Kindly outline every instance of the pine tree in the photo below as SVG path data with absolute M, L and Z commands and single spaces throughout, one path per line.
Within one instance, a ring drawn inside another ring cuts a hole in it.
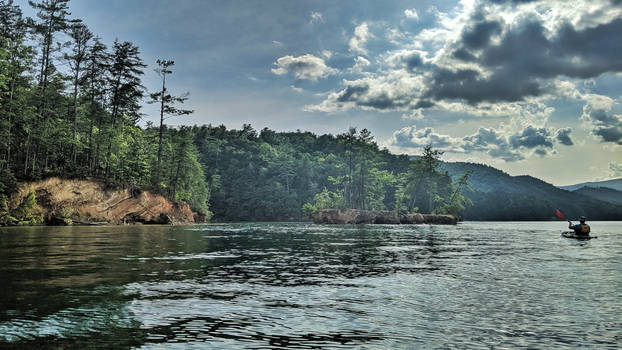
M 96 167 L 99 163 L 99 155 L 102 131 L 105 115 L 105 100 L 107 85 L 107 76 L 110 66 L 111 56 L 106 47 L 101 41 L 100 37 L 95 37 L 88 49 L 88 54 L 84 89 L 86 93 L 88 101 L 88 115 L 89 121 L 87 165 L 90 172 L 96 171 Z
M 174 61 L 170 60 L 162 60 L 158 59 L 156 62 L 158 66 L 155 70 L 162 79 L 162 87 L 160 91 L 155 93 L 150 94 L 151 99 L 149 103 L 160 103 L 160 121 L 158 139 L 158 148 L 156 166 L 155 177 L 154 181 L 156 186 L 160 187 L 161 173 L 162 146 L 164 126 L 165 127 L 164 121 L 172 117 L 193 114 L 192 110 L 179 109 L 175 107 L 175 103 L 184 103 L 188 98 L 188 93 L 178 96 L 174 96 L 169 93 L 166 87 L 166 76 L 173 73 L 169 68 L 174 65 Z
M 31 48 L 25 44 L 27 29 L 26 23 L 22 16 L 22 10 L 17 6 L 13 5 L 13 0 L 0 0 L 0 53 L 1 57 L 0 62 L 0 92 L 0 123 L 2 132 L 0 148 L 0 169 L 6 168 L 10 170 L 13 168 L 13 143 L 19 141 L 19 138 L 14 137 L 17 118 L 26 118 L 29 113 L 24 109 L 28 106 L 23 102 L 26 97 L 24 92 L 29 84 L 30 77 L 24 75 L 31 68 L 33 53 Z
M 78 103 L 78 96 L 79 88 L 85 79 L 84 69 L 84 65 L 88 59 L 88 44 L 92 37 L 93 36 L 89 29 L 83 23 L 78 23 L 71 26 L 70 35 L 72 39 L 72 51 L 70 55 L 68 54 L 64 56 L 68 60 L 72 74 L 73 93 L 72 94 L 72 109 L 71 113 L 72 117 L 72 160 L 74 165 L 76 164 L 77 150 L 77 145 L 79 141 L 77 139 L 77 131 L 78 117 L 77 113 Z
M 126 122 L 133 125 L 137 122 L 140 117 L 140 101 L 143 96 L 144 87 L 142 86 L 140 77 L 143 73 L 142 68 L 146 67 L 139 55 L 139 48 L 129 42 L 123 42 L 115 41 L 113 47 L 112 60 L 109 70 L 108 80 L 110 92 L 110 122 L 108 126 L 108 146 L 106 158 L 106 167 L 105 172 L 106 176 L 110 175 L 111 169 L 113 140 L 117 132 L 116 127 L 118 121 L 123 118 L 122 122 Z

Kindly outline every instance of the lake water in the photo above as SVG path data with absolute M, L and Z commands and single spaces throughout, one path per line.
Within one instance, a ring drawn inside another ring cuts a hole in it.
M 415 225 L 361 225 L 327 226 L 298 223 L 261 223 L 215 224 L 182 227 L 156 226 L 0 228 L 0 348 L 139 348 L 143 349 L 336 348 L 388 349 L 409 348 L 619 348 L 622 344 L 622 222 L 590 222 L 596 240 L 580 241 L 559 237 L 565 222 L 510 223 L 468 222 L 453 226 Z

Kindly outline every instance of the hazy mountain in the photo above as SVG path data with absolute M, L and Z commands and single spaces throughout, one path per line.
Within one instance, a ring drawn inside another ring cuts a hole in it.
M 622 191 L 615 190 L 607 187 L 600 187 L 596 188 L 590 187 L 583 187 L 579 189 L 572 192 L 576 193 L 594 198 L 612 203 L 618 204 L 622 205 Z
M 559 209 L 570 219 L 574 219 L 581 215 L 585 215 L 591 220 L 622 220 L 622 205 L 612 203 L 604 201 L 595 196 L 589 196 L 583 193 L 564 190 L 531 176 L 511 176 L 504 172 L 492 167 L 480 164 L 459 162 L 453 163 L 443 163 L 442 167 L 455 179 L 469 170 L 474 171 L 469 181 L 473 190 L 464 192 L 473 202 L 472 206 L 468 207 L 465 212 L 465 218 L 469 220 L 539 220 L 554 219 L 555 209 Z
M 617 178 L 619 179 L 614 179 L 610 180 L 594 182 L 586 182 L 572 185 L 562 186 L 558 187 L 570 191 L 574 191 L 579 189 L 583 187 L 589 187 L 594 188 L 605 187 L 617 190 L 618 191 L 622 191 L 622 178 Z

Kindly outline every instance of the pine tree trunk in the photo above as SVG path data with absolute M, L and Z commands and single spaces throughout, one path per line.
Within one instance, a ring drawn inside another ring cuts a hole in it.
M 164 123 L 163 125 L 164 117 L 164 103 L 165 87 L 165 83 L 166 73 L 162 73 L 163 78 L 162 83 L 162 89 L 160 97 L 161 102 L 160 119 L 159 133 L 158 146 L 157 160 L 156 169 L 156 186 L 160 187 L 160 173 L 161 161 L 162 147 L 163 131 Z

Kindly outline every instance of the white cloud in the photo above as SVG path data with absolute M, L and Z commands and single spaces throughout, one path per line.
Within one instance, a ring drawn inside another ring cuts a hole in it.
M 330 75 L 338 74 L 338 70 L 330 67 L 326 65 L 323 59 L 310 54 L 296 57 L 288 55 L 280 58 L 275 62 L 276 68 L 272 68 L 271 71 L 275 74 L 279 75 L 292 74 L 298 79 L 305 79 L 315 81 L 320 78 L 324 78 Z
M 622 175 L 622 163 L 610 162 L 609 161 L 608 165 L 610 172 L 610 176 L 613 177 L 621 177 Z
M 279 41 L 273 40 L 272 43 L 273 46 L 278 47 L 283 47 L 283 43 Z
M 536 127 L 529 125 L 517 128 L 517 123 L 510 123 L 514 125 L 501 125 L 498 129 L 480 127 L 475 133 L 461 137 L 453 137 L 449 135 L 437 133 L 430 127 L 419 129 L 414 126 L 409 126 L 394 132 L 389 142 L 392 147 L 408 153 L 419 153 L 424 146 L 431 144 L 435 148 L 446 152 L 463 154 L 480 153 L 486 154 L 494 159 L 499 159 L 509 162 L 515 162 L 535 155 L 540 157 L 557 154 L 554 145 L 556 141 L 556 134 L 554 129 L 545 127 Z
M 333 53 L 329 50 L 322 50 L 322 52 L 321 53 L 324 58 L 328 60 L 333 56 Z
M 314 24 L 321 23 L 325 23 L 325 19 L 323 18 L 323 14 L 319 12 L 311 12 L 310 18 L 310 23 Z
M 413 8 L 414 9 L 406 9 L 404 12 L 404 14 L 407 18 L 417 20 L 419 19 L 419 16 L 417 10 Z
M 622 115 L 612 113 L 613 106 L 617 103 L 614 99 L 605 96 L 593 94 L 585 94 L 586 102 L 583 108 L 581 119 L 587 123 L 591 127 L 591 131 L 602 143 L 609 143 L 622 146 Z
M 360 56 L 359 56 L 354 59 L 355 64 L 354 65 L 354 66 L 348 69 L 348 72 L 355 74 L 360 74 L 364 72 L 365 68 L 370 66 L 371 62 L 364 57 Z
M 417 103 L 417 97 L 425 87 L 422 76 L 413 75 L 403 70 L 392 70 L 377 74 L 369 75 L 363 78 L 354 80 L 343 80 L 344 88 L 336 92 L 332 92 L 328 94 L 324 101 L 317 105 L 311 105 L 305 106 L 305 111 L 320 111 L 331 113 L 348 110 L 354 108 L 360 108 L 364 110 L 389 111 L 407 111 L 412 109 L 412 105 Z
M 355 28 L 354 32 L 354 36 L 350 39 L 349 43 L 349 47 L 350 51 L 357 52 L 363 54 L 367 54 L 368 50 L 364 47 L 370 37 L 372 36 L 369 31 L 369 27 L 367 22 L 363 22 Z

